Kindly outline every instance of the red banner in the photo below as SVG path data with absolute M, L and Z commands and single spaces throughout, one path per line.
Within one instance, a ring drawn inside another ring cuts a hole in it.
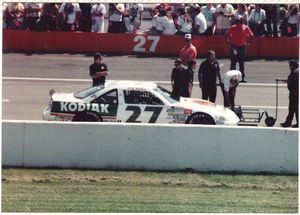
M 75 52 L 98 52 L 118 54 L 151 54 L 154 56 L 160 55 L 177 56 L 180 50 L 184 45 L 184 40 L 182 36 L 177 36 L 134 34 L 118 34 L 100 33 L 78 32 L 42 32 L 14 30 L 3 30 L 3 49 L 10 51 L 24 51 Z M 278 38 L 260 37 L 256 37 L 247 49 L 247 56 L 261 58 L 299 58 L 299 37 L 282 37 Z M 223 36 L 194 36 L 193 43 L 196 47 L 198 52 L 198 56 L 204 56 L 207 51 L 212 48 L 216 53 L 217 57 L 229 57 L 229 47 Z

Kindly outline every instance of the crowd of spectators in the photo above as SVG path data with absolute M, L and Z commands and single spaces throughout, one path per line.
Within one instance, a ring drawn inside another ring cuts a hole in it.
M 183 35 L 188 33 L 196 35 L 224 35 L 227 30 L 235 23 L 235 17 L 240 16 L 244 16 L 244 24 L 248 25 L 253 32 L 255 36 L 267 36 L 271 37 L 286 36 L 295 36 L 299 35 L 299 27 L 300 19 L 299 4 L 280 5 L 276 4 L 206 4 L 202 5 L 198 4 L 153 4 L 153 7 L 148 10 L 152 18 L 152 26 L 148 29 L 141 29 L 142 17 L 145 10 L 142 4 L 136 3 L 119 3 L 115 4 L 89 3 L 24 3 L 16 2 L 14 3 L 3 3 L 3 29 L 10 29 L 48 31 L 71 31 L 94 32 L 127 33 L 139 33 L 171 35 Z M 106 19 L 108 24 L 105 27 Z

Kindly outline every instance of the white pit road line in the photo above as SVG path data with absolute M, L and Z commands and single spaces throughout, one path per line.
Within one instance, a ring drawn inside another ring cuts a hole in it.
M 10 80 L 29 81 L 42 81 L 69 82 L 90 82 L 93 80 L 89 79 L 66 79 L 46 78 L 33 78 L 15 77 L 2 77 L 2 80 Z M 276 84 L 260 83 L 243 83 L 240 85 L 247 86 L 267 87 L 272 87 L 276 86 Z M 243 108 L 247 108 L 266 109 L 276 109 L 276 107 L 274 106 L 258 106 L 242 105 Z M 171 84 L 170 81 L 151 81 L 160 84 L 165 84 L 169 85 Z M 286 87 L 286 84 L 278 84 L 279 87 Z M 286 109 L 289 107 L 284 107 L 280 106 L 282 107 L 278 107 L 278 109 Z M 8 102 L 11 100 L 5 99 L 3 99 L 2 102 Z M 194 82 L 195 85 L 200 83 L 198 83 L 198 82 Z M 111 80 L 114 81 L 116 80 Z
M 2 77 L 2 80 L 11 80 L 30 81 L 47 81 L 66 82 L 92 82 L 92 80 L 90 79 L 66 79 L 48 78 L 33 78 L 15 77 Z M 276 84 L 262 83 L 242 83 L 241 86 L 248 86 L 267 87 L 271 87 L 276 86 Z M 155 80 L 151 82 L 154 82 L 158 84 L 165 84 L 169 85 L 172 83 L 169 81 L 155 81 Z M 286 84 L 278 84 L 279 87 L 286 87 Z M 198 82 L 194 82 L 195 85 L 200 83 Z M 145 81 L 143 80 L 136 80 L 139 81 Z M 113 81 L 118 81 L 116 80 L 110 80 Z

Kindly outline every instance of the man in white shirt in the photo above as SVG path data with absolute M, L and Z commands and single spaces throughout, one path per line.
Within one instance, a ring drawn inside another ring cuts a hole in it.
M 234 9 L 232 5 L 230 4 L 221 4 L 216 7 L 216 11 L 214 15 L 216 19 L 216 29 L 215 34 L 218 35 L 225 35 L 225 33 L 231 26 L 231 20 L 234 16 Z
M 195 18 L 195 32 L 196 34 L 200 34 L 200 35 L 204 34 L 207 28 L 207 23 L 205 17 L 201 11 L 201 8 L 200 7 L 196 7 L 195 10 L 197 14 Z
M 119 4 L 111 3 L 109 7 L 109 20 L 108 33 L 124 33 L 123 24 L 123 15 L 125 8 L 124 4 L 122 3 L 117 3 Z
M 230 70 L 224 74 L 222 78 L 222 81 L 221 86 L 224 98 L 224 106 L 227 107 L 231 108 L 233 111 L 235 106 L 235 101 L 236 89 L 239 83 L 242 79 L 242 75 L 240 71 L 236 70 Z
M 62 3 L 59 10 L 59 15 L 62 20 L 63 26 L 63 30 L 66 31 L 75 31 L 78 29 L 78 25 L 80 17 L 81 11 L 80 7 L 78 3 Z
M 93 5 L 91 9 L 92 27 L 92 32 L 96 32 L 103 33 L 104 31 L 104 16 L 106 13 L 106 9 L 104 4 L 97 3 Z
M 171 12 L 169 11 L 167 11 L 161 10 L 157 18 L 157 30 L 163 34 L 164 35 L 174 35 L 176 33 L 176 29 L 175 24 L 172 18 Z

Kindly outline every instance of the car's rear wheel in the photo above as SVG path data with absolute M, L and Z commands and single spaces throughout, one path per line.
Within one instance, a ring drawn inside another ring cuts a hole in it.
M 101 117 L 97 114 L 93 112 L 80 112 L 76 114 L 75 113 L 74 119 L 73 117 L 72 121 L 77 122 L 101 122 L 103 121 Z
M 214 118 L 209 115 L 205 113 L 201 112 L 197 112 L 199 113 L 195 113 L 188 117 L 187 121 L 186 119 L 186 124 L 199 124 L 214 125 L 216 124 Z

